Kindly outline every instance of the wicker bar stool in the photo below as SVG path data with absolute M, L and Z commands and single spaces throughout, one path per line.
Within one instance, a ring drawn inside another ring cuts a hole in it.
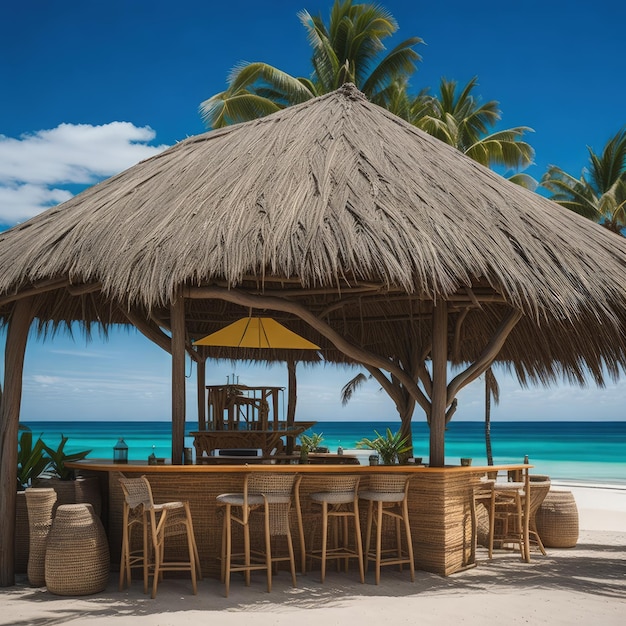
M 301 476 L 293 474 L 250 473 L 245 475 L 242 493 L 228 493 L 217 495 L 217 505 L 223 510 L 223 529 L 221 559 L 221 578 L 225 586 L 225 594 L 228 598 L 231 572 L 244 572 L 246 586 L 250 585 L 250 572 L 257 570 L 265 570 L 267 579 L 267 591 L 271 593 L 273 564 L 288 560 L 292 579 L 292 585 L 296 587 L 295 559 L 289 519 L 291 507 L 295 505 L 298 522 L 298 529 L 301 545 L 303 545 L 303 530 L 300 511 L 299 490 Z M 233 524 L 239 526 L 243 533 L 243 552 L 233 552 L 232 539 Z M 286 539 L 288 556 L 273 555 L 272 546 L 272 538 L 282 537 Z M 262 548 L 251 549 L 251 528 L 256 529 L 261 525 L 263 533 Z M 259 525 L 258 518 L 262 515 Z
M 359 475 L 330 475 L 327 480 L 325 491 L 310 493 L 311 503 L 321 506 L 321 518 L 322 524 L 320 549 L 307 549 L 306 556 L 310 559 L 319 559 L 321 570 L 321 583 L 325 580 L 327 560 L 345 561 L 346 569 L 350 559 L 356 559 L 358 563 L 361 583 L 364 583 L 364 566 L 358 502 L 359 498 L 358 489 L 360 479 Z M 352 520 L 354 527 L 354 547 L 350 546 L 348 527 L 348 520 Z M 328 548 L 328 537 L 329 527 L 333 532 L 333 545 Z
M 509 544 L 518 544 L 523 561 L 530 562 L 530 546 L 531 542 L 537 546 L 543 555 L 547 555 L 536 525 L 536 513 L 549 491 L 551 484 L 549 480 L 537 481 L 538 480 L 529 481 L 521 488 L 519 487 L 520 483 L 506 483 L 496 486 L 494 541 L 503 546 Z M 528 535 L 527 544 L 524 538 L 525 528 Z
M 408 510 L 408 489 L 410 476 L 402 474 L 377 474 L 370 476 L 368 489 L 359 492 L 359 498 L 368 502 L 365 549 L 364 556 L 366 571 L 370 560 L 375 563 L 375 583 L 379 585 L 381 566 L 392 565 L 398 565 L 402 571 L 402 565 L 409 564 L 411 582 L 415 581 L 413 549 Z M 382 531 L 385 518 L 391 519 L 395 527 L 395 533 L 396 547 L 382 549 Z M 370 549 L 372 530 L 372 526 L 376 526 L 376 536 L 374 549 Z M 403 526 L 407 545 L 405 552 L 402 547 L 402 528 Z M 374 505 L 376 505 L 376 513 L 374 516 Z
M 34 586 L 45 586 L 45 558 L 47 542 L 52 524 L 52 517 L 53 509 L 58 496 L 53 488 L 34 488 L 30 487 L 25 490 L 25 495 L 28 513 L 29 533 L 29 555 L 27 567 L 27 573 L 30 584 Z
M 144 593 L 147 593 L 149 576 L 153 575 L 152 590 L 152 598 L 156 597 L 158 583 L 165 571 L 189 571 L 191 575 L 193 593 L 197 595 L 197 580 L 202 578 L 198 552 L 193 529 L 191 514 L 188 502 L 177 501 L 155 504 L 150 484 L 145 476 L 138 478 L 128 478 L 118 476 L 125 498 L 123 513 L 123 527 L 119 590 L 124 588 L 125 581 L 130 584 L 132 567 L 142 567 L 144 582 Z M 165 559 L 165 543 L 168 538 L 186 536 L 188 559 Z M 133 530 L 142 530 L 142 547 L 133 550 Z
M 64 596 L 93 594 L 103 591 L 108 584 L 110 573 L 109 547 L 104 529 L 100 520 L 94 513 L 92 504 L 76 504 L 60 505 L 57 509 L 49 535 L 45 559 L 45 577 L 47 589 L 51 593 Z
M 481 506 L 485 508 L 487 521 L 486 540 L 488 551 L 488 558 L 492 560 L 493 556 L 495 521 L 495 479 L 490 479 L 486 477 L 473 487 L 471 503 L 472 539 L 470 562 L 472 564 L 476 564 L 476 551 L 480 529 L 479 518 L 479 513 Z
M 547 554 L 543 543 L 537 528 L 536 518 L 537 512 L 544 501 L 551 487 L 551 481 L 549 480 L 531 480 L 530 485 L 529 523 L 529 539 L 531 543 L 536 544 L 543 555 Z
M 526 547 L 524 535 L 524 498 L 523 483 L 513 482 L 495 484 L 494 534 L 494 546 L 503 547 L 515 544 L 519 549 L 522 560 L 528 561 L 530 556 L 526 554 Z

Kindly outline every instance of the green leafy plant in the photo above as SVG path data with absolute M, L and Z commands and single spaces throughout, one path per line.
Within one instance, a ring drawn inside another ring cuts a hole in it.
M 307 453 L 315 451 L 320 445 L 323 441 L 323 433 L 312 433 L 309 435 L 304 435 L 304 434 L 300 436 L 301 446 L 301 450 L 305 449 Z
M 313 452 L 319 447 L 323 440 L 323 433 L 312 433 L 309 435 L 304 435 L 304 434 L 300 436 L 300 462 L 305 464 L 308 460 L 308 456 L 310 452 Z
M 380 457 L 384 465 L 392 465 L 397 463 L 403 454 L 410 451 L 412 447 L 408 436 L 402 437 L 401 432 L 392 433 L 391 429 L 387 428 L 385 435 L 381 435 L 378 431 L 374 431 L 376 437 L 373 439 L 364 438 L 356 443 L 356 447 L 360 449 L 370 449 L 376 451 Z
M 43 443 L 44 449 L 49 458 L 49 466 L 46 472 L 52 477 L 57 477 L 62 480 L 72 480 L 74 477 L 74 471 L 66 467 L 65 463 L 84 459 L 92 450 L 83 451 L 67 454 L 64 450 L 68 438 L 62 435 L 60 443 L 56 450 Z
M 21 433 L 18 438 L 17 480 L 17 490 L 22 491 L 31 485 L 33 479 L 38 477 L 47 469 L 50 464 L 50 459 L 44 455 L 45 445 L 39 436 L 33 445 L 33 435 L 31 429 L 25 425 L 19 424 L 19 430 Z

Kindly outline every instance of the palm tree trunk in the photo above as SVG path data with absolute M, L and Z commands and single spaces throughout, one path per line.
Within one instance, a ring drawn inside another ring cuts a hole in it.
M 485 432 L 486 452 L 488 465 L 493 465 L 493 458 L 491 440 L 491 432 L 490 428 L 491 424 L 491 401 L 493 397 L 495 405 L 499 403 L 499 385 L 491 367 L 485 371 Z
M 491 398 L 491 394 L 487 380 L 485 382 L 485 433 L 486 453 L 488 465 L 493 465 L 493 458 L 491 441 L 490 422 Z

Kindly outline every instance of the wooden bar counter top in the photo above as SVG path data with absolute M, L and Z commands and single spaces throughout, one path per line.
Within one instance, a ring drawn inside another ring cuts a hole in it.
M 310 493 L 324 490 L 325 477 L 331 474 L 357 474 L 361 476 L 360 488 L 366 488 L 369 475 L 380 473 L 406 473 L 411 475 L 409 491 L 409 510 L 416 568 L 446 576 L 475 565 L 472 559 L 472 510 L 474 489 L 487 472 L 517 471 L 526 474 L 531 466 L 524 464 L 435 468 L 410 465 L 379 466 L 326 464 L 309 464 L 149 465 L 144 462 L 117 464 L 107 460 L 85 460 L 66 464 L 84 475 L 95 475 L 100 478 L 103 502 L 103 521 L 107 530 L 113 566 L 118 568 L 121 544 L 123 495 L 118 480 L 118 471 L 129 477 L 148 476 L 156 503 L 175 500 L 189 500 L 201 563 L 205 575 L 219 577 L 219 558 L 221 547 L 221 517 L 217 513 L 216 496 L 221 493 L 241 491 L 244 474 L 252 472 L 302 473 L 300 496 L 306 530 L 314 526 L 307 521 Z M 300 551 L 295 514 L 292 532 L 295 550 Z M 364 521 L 365 506 L 361 506 L 361 515 Z M 310 540 L 305 531 L 305 542 Z

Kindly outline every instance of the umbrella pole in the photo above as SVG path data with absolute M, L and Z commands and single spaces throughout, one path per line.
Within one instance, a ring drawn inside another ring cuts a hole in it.
M 288 400 L 286 420 L 288 426 L 293 426 L 295 419 L 295 415 L 297 399 L 297 389 L 296 362 L 290 358 L 287 362 L 288 374 Z M 295 437 L 287 437 L 286 440 L 287 453 L 292 454 L 295 443 Z

